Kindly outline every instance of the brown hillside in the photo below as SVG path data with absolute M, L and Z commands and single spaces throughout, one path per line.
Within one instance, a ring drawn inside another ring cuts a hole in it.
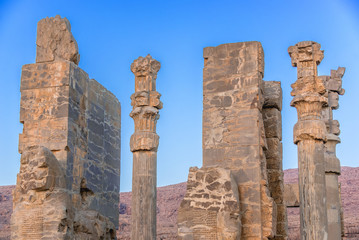
M 158 239 L 176 239 L 177 228 L 176 221 L 178 207 L 186 191 L 186 183 L 176 184 L 158 188 L 158 201 L 157 205 L 158 223 L 157 225 Z M 342 167 L 342 174 L 340 180 L 342 187 L 342 197 L 344 210 L 345 232 L 346 239 L 359 239 L 359 208 L 357 207 L 359 204 L 359 167 L 355 168 L 347 167 Z M 10 239 L 10 217 L 12 210 L 12 198 L 11 193 L 14 186 L 0 186 L 0 239 Z M 131 193 L 121 193 L 121 202 L 119 207 L 120 215 L 120 227 L 118 233 L 118 239 L 130 239 Z M 299 209 L 291 208 L 288 211 L 288 218 L 290 239 L 299 239 Z M 297 169 L 285 170 L 284 178 L 286 183 L 293 183 L 297 182 Z

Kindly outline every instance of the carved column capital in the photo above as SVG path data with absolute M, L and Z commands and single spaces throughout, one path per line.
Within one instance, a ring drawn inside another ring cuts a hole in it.
M 291 95 L 294 97 L 290 104 L 297 109 L 298 117 L 298 122 L 294 128 L 294 142 L 297 143 L 302 140 L 311 139 L 326 141 L 326 126 L 322 119 L 323 106 L 326 106 L 328 102 L 328 98 L 325 94 L 326 92 L 325 79 L 317 76 L 317 66 L 323 58 L 323 52 L 320 48 L 320 44 L 310 41 L 303 41 L 305 42 L 300 42 L 293 46 L 289 47 L 288 51 L 292 61 L 292 65 L 297 68 L 298 74 L 298 78 L 296 82 L 292 84 L 293 91 L 292 89 Z
M 131 70 L 135 75 L 135 93 L 132 94 L 131 99 L 131 105 L 134 107 L 129 116 L 134 119 L 135 127 L 135 132 L 131 138 L 131 142 L 130 144 L 132 152 L 141 150 L 152 151 L 157 151 L 158 143 L 158 136 L 156 133 L 156 125 L 159 118 L 159 109 L 161 109 L 163 105 L 160 100 L 161 94 L 156 91 L 156 83 L 157 73 L 160 68 L 160 63 L 152 58 L 149 54 L 145 57 L 140 57 L 133 62 L 131 66 Z
M 310 65 L 312 64 L 319 65 L 322 60 L 324 57 L 324 52 L 325 51 L 321 50 L 320 51 L 321 45 L 313 41 L 302 41 L 293 46 L 288 47 L 288 52 L 292 60 L 292 66 L 295 67 L 305 67 L 303 66 L 311 67 Z

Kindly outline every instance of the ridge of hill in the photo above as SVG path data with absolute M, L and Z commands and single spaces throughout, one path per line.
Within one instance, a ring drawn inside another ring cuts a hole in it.
M 157 239 L 162 240 L 177 239 L 177 210 L 186 192 L 186 182 L 157 188 Z M 359 167 L 342 167 L 342 173 L 339 179 L 341 186 L 342 201 L 344 212 L 344 217 L 345 239 L 359 239 L 359 208 L 357 207 L 359 204 Z M 10 239 L 10 218 L 12 211 L 12 191 L 15 186 L 0 186 L 0 240 Z M 130 240 L 131 222 L 131 192 L 120 193 L 119 217 L 120 223 L 117 233 L 118 239 L 126 240 Z M 288 208 L 288 222 L 289 240 L 299 240 L 299 208 Z M 296 183 L 298 180 L 298 169 L 289 169 L 284 171 L 284 179 L 285 183 Z

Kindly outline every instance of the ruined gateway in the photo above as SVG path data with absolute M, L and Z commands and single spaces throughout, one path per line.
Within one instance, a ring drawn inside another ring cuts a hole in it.
M 203 164 L 202 168 L 192 167 L 189 171 L 186 194 L 178 210 L 178 240 L 288 239 L 286 207 L 301 207 L 301 238 L 306 240 L 321 239 L 341 239 L 343 232 L 343 220 L 338 179 L 340 172 L 340 163 L 335 153 L 336 144 L 340 142 L 338 121 L 333 120 L 332 110 L 338 109 L 338 96 L 343 95 L 342 80 L 345 69 L 332 70 L 331 76 L 317 76 L 317 67 L 324 55 L 318 43 L 305 40 L 288 49 L 293 65 L 298 71 L 298 79 L 292 86 L 292 106 L 297 108 L 298 122 L 294 127 L 294 143 L 298 145 L 299 185 L 284 185 L 282 162 L 282 94 L 281 83 L 277 81 L 264 81 L 264 54 L 260 42 L 245 42 L 225 44 L 204 48 L 203 91 Z M 77 66 L 80 60 L 77 43 L 72 34 L 68 19 L 57 16 L 44 19 L 38 22 L 36 64 L 23 65 L 21 81 L 20 121 L 24 126 L 19 138 L 20 168 L 14 193 L 11 232 L 11 239 L 116 239 L 118 224 L 119 185 L 120 179 L 121 107 L 116 97 Z M 135 131 L 131 138 L 130 148 L 133 154 L 132 240 L 156 240 L 156 204 L 157 152 L 159 137 L 156 133 L 156 126 L 162 104 L 159 94 L 156 90 L 156 78 L 161 64 L 149 55 L 135 60 L 130 67 L 135 76 L 135 92 L 131 97 L 132 111 L 130 115 L 135 121 Z

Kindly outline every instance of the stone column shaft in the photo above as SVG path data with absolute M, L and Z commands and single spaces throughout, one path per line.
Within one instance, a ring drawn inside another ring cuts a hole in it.
M 298 146 L 300 211 L 301 235 L 301 240 L 321 240 L 328 239 L 328 227 L 326 203 L 326 194 L 324 146 L 326 139 L 326 127 L 322 117 L 323 106 L 327 103 L 328 99 L 322 95 L 325 93 L 325 87 L 322 80 L 317 77 L 317 66 L 323 58 L 323 51 L 320 50 L 320 44 L 309 41 L 305 41 L 292 46 L 288 50 L 289 54 L 292 60 L 292 65 L 298 69 L 298 79 L 292 86 L 293 90 L 291 93 L 294 97 L 290 105 L 296 107 L 298 115 L 298 121 L 295 125 L 294 130 L 294 143 Z
M 342 88 L 342 78 L 346 69 L 340 66 L 337 70 L 331 70 L 331 76 L 320 76 L 325 83 L 326 89 L 328 96 L 328 106 L 323 111 L 323 118 L 326 122 L 328 134 L 327 135 L 327 141 L 325 145 L 325 168 L 326 188 L 327 204 L 328 226 L 328 239 L 331 240 L 341 239 L 344 232 L 342 228 L 342 211 L 340 193 L 340 185 L 338 179 L 341 172 L 340 166 L 340 162 L 336 155 L 336 145 L 340 142 L 339 133 L 340 135 L 339 123 L 337 120 L 333 120 L 333 110 L 338 109 L 339 105 L 338 101 L 339 99 L 339 95 L 343 95 L 345 91 Z
M 150 151 L 139 151 L 133 153 L 133 182 L 136 185 L 133 185 L 132 200 L 132 207 L 133 223 L 132 228 L 136 229 L 136 233 L 132 232 L 133 239 L 155 239 L 156 233 L 156 189 L 157 181 L 156 183 L 157 168 L 156 170 L 157 162 L 157 153 Z
M 131 239 L 142 240 L 156 240 L 156 199 L 157 195 L 156 190 L 157 180 L 157 149 L 159 141 L 159 137 L 156 133 L 156 124 L 159 117 L 158 110 L 162 108 L 162 104 L 160 100 L 160 95 L 156 90 L 156 83 L 157 73 L 160 68 L 160 64 L 149 55 L 144 58 L 140 57 L 131 64 L 131 70 L 135 75 L 135 92 L 131 97 L 133 109 L 130 115 L 134 120 L 135 124 L 135 133 L 131 136 L 130 146 L 133 153 L 133 167 L 132 190 L 132 228 Z
M 300 203 L 301 239 L 327 239 L 325 238 L 327 231 L 327 217 L 325 208 L 326 200 L 325 202 L 326 188 L 324 170 L 324 147 L 321 141 L 314 140 L 298 141 L 297 148 L 298 146 L 299 171 L 301 175 L 299 178 Z

